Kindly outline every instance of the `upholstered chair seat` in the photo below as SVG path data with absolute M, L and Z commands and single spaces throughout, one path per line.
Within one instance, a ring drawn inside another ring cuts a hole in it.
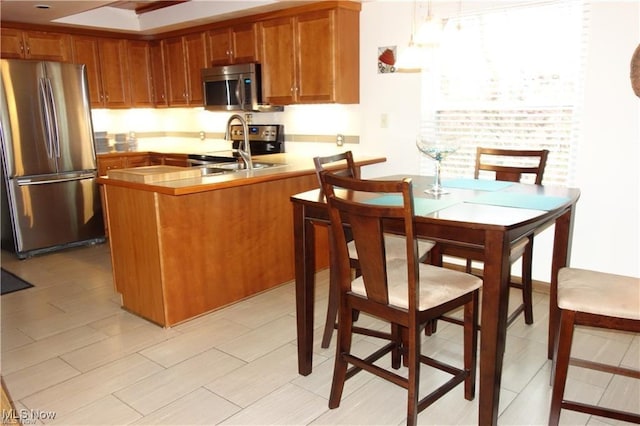
M 617 275 L 588 270 L 572 268 L 564 268 L 559 271 L 558 280 L 558 307 L 562 309 L 612 317 L 640 320 L 640 287 L 638 278 Z
M 640 379 L 640 371 L 625 365 L 612 365 L 592 360 L 574 358 L 571 353 L 573 335 L 575 326 L 582 326 L 636 333 L 640 333 L 640 278 L 630 277 L 576 268 L 563 268 L 558 272 L 557 287 L 557 305 L 560 310 L 560 324 L 555 344 L 552 378 L 553 386 L 549 419 L 549 425 L 559 425 L 561 409 L 580 412 L 627 422 L 640 423 L 640 413 L 623 411 L 615 408 L 568 400 L 564 396 L 569 364 L 606 373 Z M 620 396 L 633 398 L 633 393 Z

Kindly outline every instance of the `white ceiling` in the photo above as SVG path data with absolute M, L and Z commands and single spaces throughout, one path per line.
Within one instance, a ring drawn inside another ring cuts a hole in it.
M 296 0 L 291 1 L 275 0 L 193 0 L 138 15 L 133 11 L 113 6 L 118 2 L 101 0 L 78 1 L 58 0 L 1 0 L 0 5 L 0 17 L 2 21 L 35 24 L 85 28 L 142 34 L 152 34 L 264 12 L 281 9 L 312 2 Z M 40 5 L 48 5 L 48 9 L 36 8 Z

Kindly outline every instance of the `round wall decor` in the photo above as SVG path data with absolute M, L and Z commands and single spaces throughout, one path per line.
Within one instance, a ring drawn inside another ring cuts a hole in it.
M 632 57 L 631 64 L 630 77 L 633 90 L 636 95 L 640 98 L 640 43 L 634 53 Z

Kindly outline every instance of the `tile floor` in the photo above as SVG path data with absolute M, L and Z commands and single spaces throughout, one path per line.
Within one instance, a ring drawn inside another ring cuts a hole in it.
M 2 345 L 1 372 L 13 400 L 38 424 L 87 425 L 145 424 L 150 425 L 266 425 L 402 425 L 405 421 L 405 391 L 363 372 L 347 383 L 340 408 L 330 411 L 327 406 L 334 348 L 322 349 L 316 343 L 313 373 L 305 378 L 297 374 L 294 291 L 292 282 L 242 302 L 166 330 L 122 310 L 113 289 L 108 244 L 94 247 L 74 249 L 20 261 L 2 251 L 2 266 L 33 283 L 35 287 L 1 297 Z M 509 328 L 503 371 L 499 423 L 504 425 L 545 424 L 548 415 L 550 362 L 546 358 L 548 295 L 535 293 L 535 324 L 527 327 L 520 319 Z M 640 412 L 640 386 L 637 381 L 571 367 L 567 395 Z M 574 348 L 581 355 L 640 368 L 640 336 L 581 329 Z M 478 401 L 464 401 L 461 386 L 419 415 L 419 424 L 476 424 Z M 461 327 L 441 322 L 437 335 L 425 339 L 423 351 L 460 363 Z M 327 271 L 318 274 L 315 341 L 319 343 L 327 290 Z M 598 425 L 618 423 L 577 413 L 563 413 L 563 424 Z M 423 368 L 422 392 L 442 376 Z M 379 344 L 373 339 L 360 337 L 356 345 L 364 351 Z M 375 326 L 374 319 L 365 317 L 360 320 Z

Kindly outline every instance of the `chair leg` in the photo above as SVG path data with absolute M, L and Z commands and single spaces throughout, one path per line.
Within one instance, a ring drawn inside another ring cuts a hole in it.
M 417 423 L 418 412 L 419 390 L 420 366 L 421 362 L 420 359 L 421 337 L 419 328 L 410 327 L 407 331 L 407 351 L 408 383 L 407 420 L 406 422 L 407 426 L 415 426 Z
M 353 329 L 352 310 L 348 302 L 344 300 L 340 302 L 340 309 L 338 323 L 338 341 L 336 347 L 336 351 L 333 380 L 330 393 L 329 404 L 329 409 L 337 408 L 340 404 L 342 394 L 344 387 L 348 365 L 345 355 L 350 353 Z
M 428 263 L 434 266 L 442 267 L 443 261 L 442 253 L 438 244 L 436 244 L 429 252 L 428 258 Z M 429 324 L 426 324 L 425 331 L 425 336 L 430 336 L 437 332 L 437 319 L 432 319 Z
M 565 389 L 568 370 L 574 329 L 575 312 L 571 311 L 562 310 L 561 315 L 559 333 L 557 338 L 552 371 L 553 387 L 548 425 L 553 426 L 557 426 L 559 422 L 561 407 Z
M 531 235 L 522 257 L 522 286 L 524 310 L 525 323 L 529 325 L 533 324 L 532 293 L 532 268 L 533 246 L 533 238 Z
M 401 327 L 395 323 L 391 323 L 391 337 L 395 345 L 391 353 L 392 361 L 391 365 L 393 369 L 399 369 L 403 360 L 403 346 L 402 341 L 406 338 Z
M 322 348 L 328 348 L 332 339 L 333 331 L 336 327 L 336 322 L 338 314 L 339 304 L 339 295 L 340 291 L 336 268 L 330 268 L 330 278 L 328 301 L 327 312 L 325 320 L 324 330 L 321 345 Z M 359 311 L 353 309 L 352 316 L 354 322 L 358 320 L 359 316 Z M 359 274 L 357 270 L 355 274 Z M 332 260 L 332 264 L 335 264 Z
M 465 380 L 465 388 L 464 392 L 466 400 L 473 400 L 475 395 L 476 367 L 477 364 L 478 328 L 479 317 L 478 306 L 479 291 L 477 290 L 473 292 L 472 299 L 469 303 L 465 304 L 464 311 L 464 368 L 469 374 Z
M 331 339 L 335 325 L 338 311 L 339 291 L 339 284 L 337 267 L 330 265 L 337 265 L 337 259 L 334 258 L 334 251 L 331 249 L 330 256 L 330 264 L 329 290 L 327 311 L 323 336 L 321 344 L 321 348 L 328 348 L 330 344 Z M 328 232 L 329 246 L 333 248 L 333 233 L 329 227 Z
M 437 331 L 437 319 L 433 319 L 428 323 L 426 324 L 425 329 L 425 335 L 427 336 L 431 336 L 431 335 L 436 333 Z
M 340 291 L 336 267 L 330 267 L 330 279 L 327 312 L 325 321 L 324 330 L 321 346 L 323 348 L 328 348 L 332 337 L 336 322 L 339 305 L 339 295 Z

